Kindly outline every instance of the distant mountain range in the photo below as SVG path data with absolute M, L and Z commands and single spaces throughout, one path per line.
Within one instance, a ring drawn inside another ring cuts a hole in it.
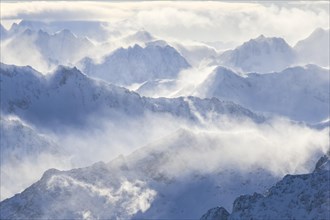
M 294 67 L 288 68 L 280 72 L 265 74 L 250 74 L 246 76 L 241 76 L 229 69 L 222 67 L 218 67 L 198 86 L 193 94 L 199 97 L 216 97 L 223 100 L 230 100 L 258 112 L 266 112 L 286 116 L 294 120 L 312 123 L 320 122 L 329 118 L 329 94 L 330 96 L 329 85 L 330 81 L 329 70 L 312 65 L 302 67 Z
M 176 117 L 180 117 L 187 120 L 193 120 L 198 121 L 200 117 L 208 118 L 210 112 L 215 113 L 212 117 L 219 117 L 222 115 L 230 115 L 233 117 L 246 117 L 256 121 L 264 121 L 263 117 L 256 114 L 230 101 L 224 102 L 217 99 L 202 99 L 194 97 L 168 99 L 164 98 L 155 99 L 142 97 L 135 93 L 123 88 L 99 80 L 95 80 L 82 73 L 76 68 L 59 67 L 53 74 L 44 76 L 30 67 L 20 67 L 1 64 L 1 109 L 3 113 L 10 114 L 15 114 L 26 120 L 38 125 L 71 125 L 80 126 L 92 115 L 98 115 L 98 117 L 109 117 L 115 120 L 118 116 L 123 115 L 126 117 L 135 117 L 140 116 L 148 112 L 159 113 L 168 113 Z
M 128 47 L 127 49 L 121 48 L 117 50 L 105 57 L 102 63 L 94 63 L 91 59 L 87 58 L 81 62 L 82 64 L 82 71 L 88 75 L 105 80 L 112 83 L 124 85 L 129 85 L 135 83 L 142 83 L 149 80 L 158 79 L 172 79 L 177 77 L 180 70 L 190 67 L 187 61 L 172 47 L 166 44 L 164 45 L 150 43 L 145 47 L 143 48 L 137 44 L 132 47 Z
M 233 219 L 329 219 L 329 155 L 322 156 L 313 172 L 311 166 L 328 148 L 330 108 L 329 41 L 329 30 L 317 29 L 309 36 L 292 47 L 282 38 L 260 36 L 230 50 L 222 51 L 216 49 L 229 47 L 218 42 L 179 42 L 161 39 L 146 30 L 134 28 L 130 31 L 114 30 L 110 22 L 84 21 L 56 21 L 44 22 L 23 20 L 7 30 L 0 25 L 1 45 L 0 83 L 1 186 L 0 219 L 195 219 L 202 216 L 202 220 Z
M 67 65 L 72 65 L 90 53 L 94 47 L 93 43 L 86 38 L 82 38 L 75 36 L 70 30 L 64 30 L 51 34 L 40 30 L 36 31 L 27 28 L 25 31 L 14 36 L 2 47 L 6 54 L 2 61 L 8 63 L 17 63 L 20 65 L 26 65 L 31 64 L 42 69 L 47 70 L 55 67 L 60 64 Z
M 305 39 L 300 41 L 293 47 L 287 44 L 284 39 L 280 38 L 272 37 L 271 38 L 261 35 L 257 38 L 249 40 L 233 50 L 229 50 L 224 52 L 218 56 L 216 63 L 222 65 L 244 72 L 260 72 L 258 73 L 277 72 L 281 71 L 286 68 L 297 65 L 316 64 L 325 67 L 329 67 L 329 30 L 318 28 L 309 36 Z

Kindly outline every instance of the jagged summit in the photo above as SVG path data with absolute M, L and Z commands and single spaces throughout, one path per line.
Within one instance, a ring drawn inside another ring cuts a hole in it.
M 53 70 L 58 65 L 72 65 L 84 57 L 92 51 L 95 46 L 92 42 L 85 38 L 75 36 L 71 31 L 67 29 L 51 34 L 41 29 L 36 30 L 28 28 L 18 34 L 13 35 L 9 42 L 4 47 L 4 51 L 11 51 L 8 53 L 6 62 L 11 63 L 12 60 L 23 65 L 32 65 L 40 71 L 44 72 Z M 24 54 L 28 52 L 28 56 Z
M 103 41 L 108 38 L 108 33 L 105 27 L 108 23 L 106 22 L 86 20 L 68 20 L 50 21 L 28 20 L 23 20 L 18 23 L 13 23 L 9 31 L 11 35 L 12 34 L 20 33 L 24 31 L 24 30 L 28 28 L 35 31 L 41 30 L 45 31 L 50 34 L 54 34 L 65 29 L 69 30 L 77 36 L 82 37 L 82 38 L 87 37 L 91 39 Z
M 37 71 L 30 66 L 20 66 L 4 64 L 5 63 L 0 62 L 0 75 L 6 75 L 10 77 L 13 77 L 19 74 L 22 79 L 26 76 L 29 77 L 28 75 L 30 74 L 36 77 L 42 78 L 43 76 L 43 74 Z
M 219 62 L 223 65 L 238 69 L 247 72 L 266 72 L 279 71 L 284 69 L 289 66 L 294 62 L 295 58 L 295 54 L 292 48 L 286 43 L 284 39 L 274 37 L 270 38 L 260 35 L 259 37 L 250 40 L 244 43 L 240 46 L 235 49 L 224 52 L 219 58 Z
M 82 79 L 86 77 L 82 72 L 75 67 L 69 67 L 61 65 L 59 66 L 58 66 L 56 70 L 52 73 L 50 75 L 52 81 L 56 82 L 61 85 L 65 84 L 67 81 L 68 80 L 72 79 L 73 80 Z
M 66 37 L 68 38 L 75 39 L 78 37 L 72 33 L 69 29 L 64 29 L 62 30 L 57 32 L 53 35 L 58 35 L 62 37 Z
M 86 121 L 90 116 L 107 112 L 104 116 L 116 118 L 113 114 L 117 113 L 126 115 L 125 117 L 141 116 L 146 112 L 159 113 L 166 112 L 176 117 L 181 117 L 188 120 L 199 120 L 192 108 L 196 110 L 199 116 L 207 118 L 211 109 L 214 113 L 214 116 L 224 114 L 229 114 L 235 117 L 247 117 L 260 122 L 261 117 L 246 109 L 240 106 L 230 102 L 222 102 L 217 99 L 201 99 L 194 97 L 170 99 L 154 99 L 142 97 L 135 93 L 121 87 L 116 86 L 103 81 L 93 79 L 84 74 L 74 67 L 59 66 L 57 70 L 52 73 L 44 75 L 27 67 L 22 67 L 8 66 L 4 64 L 1 67 L 1 92 L 10 95 L 2 96 L 1 103 L 2 112 L 15 113 L 34 123 L 50 125 L 56 121 L 66 125 L 81 124 Z
M 255 39 L 258 40 L 263 40 L 267 38 L 262 34 L 260 35 Z
M 138 44 L 136 44 L 127 48 L 121 48 L 106 56 L 101 63 L 95 63 L 91 60 L 85 59 L 80 62 L 83 72 L 90 76 L 102 79 L 109 82 L 125 86 L 135 83 L 142 83 L 148 80 L 161 79 L 172 79 L 177 77 L 180 71 L 190 67 L 190 65 L 173 47 L 166 45 L 165 47 L 159 46 L 154 42 L 143 47 Z

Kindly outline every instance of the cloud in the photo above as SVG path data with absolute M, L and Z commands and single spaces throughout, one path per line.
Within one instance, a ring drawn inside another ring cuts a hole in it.
M 34 156 L 31 156 L 19 161 L 19 164 L 15 161 L 10 161 L 1 165 L 1 191 L 0 202 L 4 199 L 8 198 L 22 191 L 40 178 L 44 172 L 48 169 L 55 167 L 58 169 L 69 169 L 73 167 L 70 161 L 70 157 L 66 157 L 47 153 L 38 154 L 36 151 Z
M 152 114 L 136 119 L 127 117 L 117 118 L 117 120 L 100 118 L 90 118 L 90 124 L 86 129 L 68 128 L 42 134 L 53 139 L 60 148 L 58 152 L 65 152 L 65 156 L 61 155 L 43 154 L 34 157 L 30 157 L 18 164 L 8 163 L 1 167 L 2 180 L 1 181 L 2 199 L 19 192 L 40 178 L 41 174 L 47 169 L 51 168 L 62 169 L 68 169 L 87 166 L 99 161 L 109 162 L 121 154 L 126 155 L 127 162 L 134 164 L 134 156 L 129 156 L 131 152 L 145 146 L 154 150 L 155 161 L 147 165 L 153 166 L 160 174 L 164 174 L 168 177 L 183 178 L 195 173 L 206 175 L 225 170 L 229 168 L 246 174 L 252 170 L 262 169 L 278 177 L 288 173 L 303 173 L 311 171 L 318 157 L 329 149 L 329 129 L 316 130 L 300 124 L 293 123 L 285 119 L 279 118 L 260 124 L 245 120 L 238 121 L 233 118 L 222 117 L 218 120 L 204 120 L 202 124 L 198 124 L 182 120 L 166 114 Z M 126 204 L 132 214 L 138 210 L 146 210 L 149 206 L 148 199 L 141 198 L 141 200 L 131 200 L 132 204 Z M 137 158 L 145 159 L 144 154 L 148 160 L 149 151 L 144 148 L 138 154 Z M 154 195 L 148 191 L 146 198 Z M 136 189 L 132 189 L 133 195 Z
M 10 40 L 8 40 L 1 42 L 0 49 L 3 54 L 5 54 L 1 56 L 1 63 L 12 64 L 22 66 L 33 65 L 37 70 L 42 72 L 46 72 L 55 68 L 55 66 L 50 66 L 42 55 L 37 47 L 34 42 L 36 37 L 21 37 L 18 42 L 16 39 L 16 44 L 12 45 Z
M 47 181 L 46 186 L 47 190 L 56 191 L 60 188 L 64 191 L 68 189 L 70 197 L 65 198 L 79 210 L 86 208 L 93 209 L 92 207 L 97 207 L 93 214 L 89 209 L 80 213 L 82 219 L 92 219 L 99 218 L 96 216 L 106 216 L 112 219 L 116 219 L 117 216 L 125 217 L 128 218 L 138 212 L 144 212 L 149 208 L 157 193 L 152 189 L 149 188 L 145 182 L 138 180 L 130 181 L 121 179 L 120 184 L 114 184 L 109 186 L 107 181 L 95 183 L 93 179 L 81 181 L 77 178 L 73 178 L 67 175 L 54 175 Z M 67 203 L 54 203 L 51 208 L 62 210 Z M 87 201 L 81 201 L 81 197 L 92 198 Z M 108 205 L 106 210 L 104 208 L 104 201 Z
M 86 131 L 68 129 L 59 134 L 49 134 L 68 154 L 68 158 L 62 160 L 53 155 L 42 155 L 33 161 L 23 161 L 19 167 L 10 163 L 1 167 L 1 172 L 9 177 L 2 180 L 2 195 L 8 196 L 18 192 L 36 180 L 44 170 L 53 167 L 60 169 L 86 166 L 101 160 L 109 161 L 120 154 L 127 154 L 140 147 L 158 142 L 155 146 L 167 144 L 160 141 L 166 136 L 182 128 L 191 133 L 197 142 L 180 150 L 176 156 L 181 163 L 171 161 L 162 168 L 170 175 L 182 174 L 189 167 L 188 171 L 211 172 L 231 165 L 243 170 L 252 166 L 258 166 L 268 170 L 277 175 L 282 175 L 288 172 L 304 172 L 311 168 L 307 164 L 311 157 L 328 149 L 329 133 L 327 129 L 319 131 L 281 119 L 275 120 L 265 124 L 258 124 L 224 119 L 218 122 L 206 122 L 201 126 L 192 125 L 167 115 L 149 115 L 145 117 L 134 120 L 121 119 L 118 123 L 110 120 L 90 119 L 95 122 Z M 305 37 L 317 27 L 329 27 L 329 10 L 326 2 L 285 4 L 275 3 L 244 3 L 210 2 L 72 2 L 1 2 L 1 22 L 25 19 L 45 21 L 70 20 L 99 20 L 109 22 L 108 31 L 115 30 L 125 31 L 143 28 L 161 37 L 182 41 L 233 41 L 240 42 L 256 36 L 262 33 L 268 36 L 280 36 L 292 43 Z M 9 59 L 18 59 L 21 65 L 40 63 L 40 69 L 48 69 L 47 63 L 42 62 L 41 55 L 32 43 L 4 56 L 0 60 L 7 63 L 15 62 Z M 179 87 L 194 87 L 210 73 L 212 67 L 201 67 L 181 72 L 178 83 Z M 148 209 L 143 199 L 127 206 L 132 211 Z M 175 142 L 174 146 L 184 146 L 186 139 L 179 139 L 184 142 Z M 124 183 L 123 187 L 133 188 L 132 193 L 134 194 L 135 187 Z M 201 167 L 201 161 L 206 161 L 205 165 Z M 6 42 L 1 42 L 4 47 Z
M 143 28 L 155 34 L 165 38 L 173 38 L 183 40 L 212 41 L 232 41 L 241 42 L 259 35 L 264 34 L 268 36 L 282 36 L 292 44 L 306 36 L 318 27 L 329 28 L 329 10 L 327 6 L 328 2 L 301 2 L 286 4 L 273 2 L 261 3 L 256 2 L 252 3 L 212 2 L 169 2 L 171 1 L 159 2 L 155 1 L 149 2 L 76 2 L 68 1 L 66 2 L 37 2 L 1 3 L 1 20 L 4 21 L 24 19 L 45 21 L 58 20 L 99 20 L 111 22 L 110 28 L 116 29 L 124 28 L 124 26 L 138 29 Z M 303 19 L 304 25 L 300 25 Z
M 264 123 L 259 124 L 246 119 L 246 120 L 231 118 L 224 116 L 215 121 L 205 120 L 200 125 L 163 114 L 153 114 L 136 120 L 122 118 L 118 123 L 95 119 L 90 120 L 101 126 L 97 128 L 91 125 L 87 131 L 68 130 L 58 135 L 58 143 L 73 155 L 72 163 L 76 167 L 82 167 L 101 160 L 107 162 L 121 154 L 128 155 L 135 150 L 145 146 L 164 156 L 161 152 L 165 151 L 166 155 L 170 155 L 170 159 L 162 158 L 156 159 L 165 162 L 157 169 L 170 177 L 184 176 L 196 172 L 206 174 L 232 168 L 243 173 L 260 168 L 280 177 L 288 173 L 303 173 L 310 172 L 319 156 L 326 152 L 329 148 L 328 128 L 321 130 L 313 129 L 301 124 L 294 123 L 284 118 L 274 118 Z M 148 155 L 150 151 L 142 148 L 142 154 Z

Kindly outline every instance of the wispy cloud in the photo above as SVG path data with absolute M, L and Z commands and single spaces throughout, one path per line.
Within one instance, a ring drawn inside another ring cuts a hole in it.
M 99 20 L 111 22 L 113 28 L 117 29 L 126 25 L 137 28 L 143 28 L 157 35 L 164 37 L 170 37 L 183 40 L 216 41 L 243 41 L 249 38 L 255 37 L 261 33 L 270 36 L 278 36 L 285 37 L 290 43 L 294 43 L 307 35 L 317 27 L 329 28 L 329 11 L 328 2 L 298 2 L 287 4 L 274 2 L 260 3 L 256 2 L 252 3 L 237 2 L 233 3 L 229 2 L 190 2 L 162 1 L 140 2 L 80 2 L 67 1 L 59 2 L 41 2 L 5 2 L 1 3 L 1 18 L 2 22 L 24 19 L 48 21 L 55 20 Z M 303 20 L 305 25 L 300 25 Z

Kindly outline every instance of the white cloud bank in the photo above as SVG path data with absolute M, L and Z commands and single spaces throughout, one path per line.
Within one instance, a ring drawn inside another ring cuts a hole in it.
M 293 44 L 297 41 L 305 37 L 318 27 L 329 28 L 329 5 L 328 1 L 279 3 L 273 2 L 260 3 L 256 2 L 242 3 L 244 2 L 207 2 L 191 1 L 178 2 L 172 1 L 130 2 L 77 2 L 69 1 L 53 2 L 38 1 L 36 2 L 1 2 L 1 22 L 7 25 L 12 22 L 23 19 L 32 20 L 48 21 L 59 20 L 97 20 L 110 22 L 110 28 L 116 30 L 122 30 L 126 28 L 143 28 L 161 37 L 183 40 L 212 41 L 232 41 L 241 42 L 247 39 L 255 37 L 261 34 L 268 36 L 275 36 L 284 37 L 289 43 Z

